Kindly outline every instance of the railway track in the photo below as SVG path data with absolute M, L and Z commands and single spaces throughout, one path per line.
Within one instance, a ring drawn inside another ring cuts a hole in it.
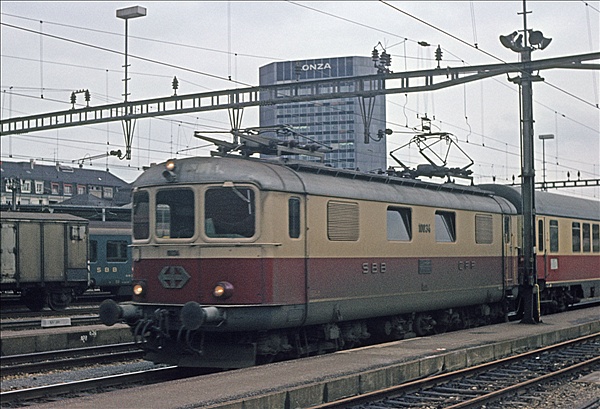
M 213 369 L 181 368 L 176 366 L 164 366 L 138 371 L 97 377 L 90 379 L 84 379 L 47 385 L 7 391 L 0 393 L 0 400 L 3 406 L 15 407 L 28 406 L 35 402 L 52 401 L 64 396 L 72 397 L 81 393 L 103 392 L 107 390 L 131 387 L 137 385 L 144 385 L 188 378 L 218 372 Z M 118 360 L 132 352 L 125 352 L 118 358 L 113 360 Z M 76 360 L 70 360 L 72 365 Z
M 211 371 L 190 370 L 173 366 L 168 366 L 127 373 L 117 374 L 73 381 L 6 391 L 0 393 L 0 400 L 3 406 L 8 405 L 12 407 L 30 405 L 31 401 L 48 400 L 64 395 L 70 395 L 97 390 L 101 391 L 111 388 L 121 388 L 133 385 L 157 383 L 215 372 Z M 21 373 L 40 373 L 71 368 L 77 368 L 89 365 L 108 364 L 123 361 L 131 361 L 142 358 L 144 352 L 138 349 L 134 343 L 127 343 L 103 346 L 54 351 L 32 354 L 9 356 L 0 358 L 2 378 Z
M 60 369 L 96 364 L 115 362 L 123 360 L 129 360 L 141 359 L 145 353 L 133 342 L 131 343 L 116 344 L 81 348 L 49 351 L 45 352 L 33 353 L 0 357 L 0 370 L 3 377 L 15 375 L 15 374 L 45 372 Z
M 3 405 L 23 405 L 27 406 L 29 401 L 40 400 L 48 400 L 63 395 L 69 395 L 81 393 L 87 391 L 100 390 L 110 388 L 121 388 L 137 384 L 145 384 L 163 382 L 199 375 L 197 371 L 191 373 L 175 366 L 171 366 L 130 373 L 120 374 L 69 382 L 4 392 L 0 393 L 0 400 Z
M 591 369 L 600 370 L 600 335 L 594 334 L 496 361 L 449 373 L 414 381 L 393 387 L 313 407 L 312 409 L 380 409 L 414 407 L 454 409 L 479 408 L 517 394 L 535 385 L 566 375 L 575 371 L 583 371 Z

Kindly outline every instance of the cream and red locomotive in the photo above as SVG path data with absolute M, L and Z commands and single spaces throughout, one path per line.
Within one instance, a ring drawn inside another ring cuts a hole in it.
M 384 174 L 372 174 L 330 168 L 316 164 L 226 156 L 177 159 L 151 167 L 134 182 L 132 255 L 134 275 L 134 301 L 119 304 L 107 299 L 100 308 L 101 320 L 107 325 L 126 321 L 152 361 L 185 366 L 232 368 L 248 366 L 282 357 L 297 357 L 345 348 L 372 339 L 389 340 L 502 321 L 518 302 L 518 267 L 521 225 L 516 190 L 509 194 L 468 186 L 431 183 Z M 599 295 L 600 279 L 598 228 L 600 224 L 597 201 L 573 200 L 570 215 L 552 213 L 559 195 L 546 193 L 537 210 L 544 224 L 542 261 L 545 289 L 558 288 L 545 300 L 560 309 L 562 304 Z M 575 254 L 565 231 L 570 223 L 583 224 L 581 252 Z

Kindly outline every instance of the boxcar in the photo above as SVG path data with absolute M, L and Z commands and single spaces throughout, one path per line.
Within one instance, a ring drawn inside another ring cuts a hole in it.
M 35 311 L 41 310 L 46 305 L 55 310 L 61 310 L 67 307 L 74 297 L 82 293 L 87 289 L 89 280 L 88 261 L 88 221 L 82 218 L 66 214 L 1 212 L 1 271 L 0 290 L 21 294 L 22 300 L 27 307 Z

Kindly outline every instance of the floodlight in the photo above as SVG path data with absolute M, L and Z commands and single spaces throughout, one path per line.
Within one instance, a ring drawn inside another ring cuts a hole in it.
M 500 41 L 504 47 L 508 48 L 516 52 L 520 52 L 524 50 L 522 43 L 523 35 L 519 34 L 515 40 L 515 36 L 517 36 L 517 32 L 515 30 L 513 33 L 504 36 L 500 36 Z
M 553 40 L 550 38 L 546 38 L 544 37 L 542 32 L 540 31 L 531 31 L 529 35 L 529 43 L 533 46 L 537 46 L 537 48 L 542 50 L 546 48 L 550 43 Z

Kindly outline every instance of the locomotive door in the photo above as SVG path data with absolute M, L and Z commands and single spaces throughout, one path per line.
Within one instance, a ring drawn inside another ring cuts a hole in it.
M 504 215 L 503 230 L 504 235 L 503 240 L 504 268 L 505 286 L 510 287 L 518 285 L 518 268 L 517 264 L 518 260 L 518 248 L 517 237 L 515 233 L 517 230 L 515 223 L 515 218 L 508 215 Z

